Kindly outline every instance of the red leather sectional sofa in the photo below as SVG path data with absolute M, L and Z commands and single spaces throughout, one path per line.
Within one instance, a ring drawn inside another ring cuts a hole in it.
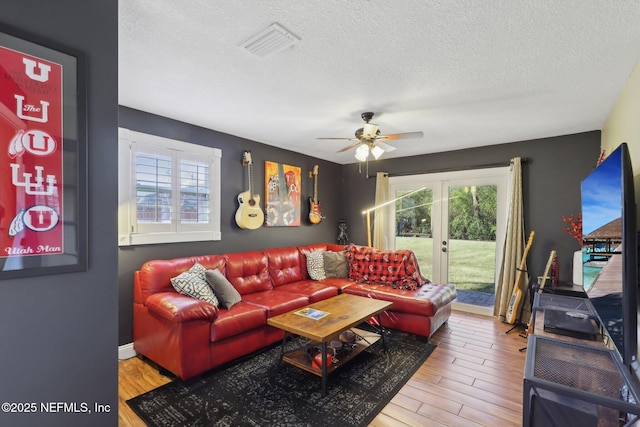
M 450 285 L 425 284 L 414 291 L 395 289 L 388 286 L 356 283 L 346 278 L 330 278 L 318 281 L 310 279 L 307 271 L 305 254 L 315 250 L 342 251 L 346 246 L 333 244 L 315 244 L 301 247 L 287 247 L 218 255 L 206 255 L 165 260 L 149 260 L 135 273 L 133 315 L 134 348 L 137 353 L 143 355 L 184 380 L 192 377 L 281 340 L 284 332 L 267 325 L 267 318 L 334 296 L 342 292 L 386 300 L 394 303 L 390 310 L 383 314 L 382 322 L 385 327 L 396 329 L 427 337 L 437 330 L 448 318 L 451 312 L 451 304 L 455 297 L 455 288 Z M 219 269 L 242 296 L 242 300 L 230 309 L 218 308 L 211 304 L 176 292 L 170 279 L 191 268 L 197 262 L 209 269 Z

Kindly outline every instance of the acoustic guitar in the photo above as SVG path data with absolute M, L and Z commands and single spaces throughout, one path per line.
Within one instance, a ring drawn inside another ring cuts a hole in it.
M 532 244 L 535 233 L 532 230 L 527 242 L 517 274 L 510 303 L 506 315 L 506 322 L 513 325 L 516 321 L 520 306 L 522 304 L 524 297 L 524 293 L 521 288 L 521 284 L 524 272 L 525 272 L 527 255 Z
M 310 198 L 309 201 L 310 205 L 309 220 L 312 224 L 316 224 L 320 223 L 322 219 L 320 203 L 318 200 L 317 188 L 318 182 L 318 165 L 315 165 L 313 170 L 314 180 L 314 193 L 313 198 Z
M 258 194 L 254 194 L 253 185 L 252 160 L 250 152 L 246 151 L 243 154 L 243 166 L 247 167 L 249 187 L 247 191 L 241 193 L 237 196 L 239 207 L 237 211 L 236 210 L 235 220 L 238 226 L 243 229 L 256 229 L 262 226 L 264 221 L 264 214 L 260 206 L 260 197 Z

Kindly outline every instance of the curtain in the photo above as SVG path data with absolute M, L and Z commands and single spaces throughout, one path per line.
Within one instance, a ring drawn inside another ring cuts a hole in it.
M 388 223 L 391 219 L 389 213 L 389 205 L 383 207 L 377 208 L 374 212 L 373 236 L 372 245 L 375 249 L 384 250 L 388 249 L 388 240 L 386 236 L 386 232 L 388 229 Z M 378 206 L 388 201 L 389 199 L 389 182 L 388 173 L 384 172 L 378 172 L 376 176 L 376 185 L 375 202 L 374 206 Z
M 522 178 L 521 157 L 511 159 L 510 173 L 509 196 L 509 205 L 506 234 L 504 243 L 502 260 L 496 293 L 496 299 L 494 307 L 494 315 L 505 318 L 510 302 L 517 274 L 517 270 L 520 266 L 525 245 L 524 241 L 525 239 L 523 209 L 522 186 Z

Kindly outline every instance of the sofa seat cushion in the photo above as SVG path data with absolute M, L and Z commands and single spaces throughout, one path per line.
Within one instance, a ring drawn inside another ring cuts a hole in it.
M 305 296 L 309 298 L 309 302 L 312 303 L 319 301 L 338 295 L 338 288 L 334 286 L 324 284 L 320 282 L 312 280 L 305 280 L 279 286 L 277 290 Z
M 347 278 L 327 278 L 320 281 L 318 282 L 321 284 L 327 286 L 331 286 L 337 288 L 340 292 L 345 288 L 351 285 L 355 284 L 355 282 Z
M 267 291 L 259 292 L 243 295 L 243 301 L 266 309 L 268 318 L 308 305 L 309 301 L 308 297 L 279 290 L 269 290 Z
M 256 305 L 239 302 L 230 309 L 220 309 L 216 320 L 212 323 L 211 332 L 211 342 L 219 341 L 245 332 L 266 325 L 267 313 L 266 309 Z
M 409 313 L 425 316 L 433 316 L 440 309 L 453 301 L 456 296 L 456 291 L 454 286 L 449 284 L 436 284 L 428 283 L 415 290 L 400 289 L 382 285 L 356 283 L 345 288 L 342 292 L 392 302 L 391 311 Z

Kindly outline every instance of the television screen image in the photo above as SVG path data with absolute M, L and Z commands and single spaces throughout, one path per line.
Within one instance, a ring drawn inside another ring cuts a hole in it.
M 583 286 L 595 308 L 602 323 L 616 348 L 627 365 L 633 363 L 637 356 L 636 320 L 637 310 L 637 242 L 635 222 L 635 196 L 633 186 L 633 176 L 627 146 L 623 143 L 603 161 L 582 183 L 581 191 L 582 199 L 583 263 Z

